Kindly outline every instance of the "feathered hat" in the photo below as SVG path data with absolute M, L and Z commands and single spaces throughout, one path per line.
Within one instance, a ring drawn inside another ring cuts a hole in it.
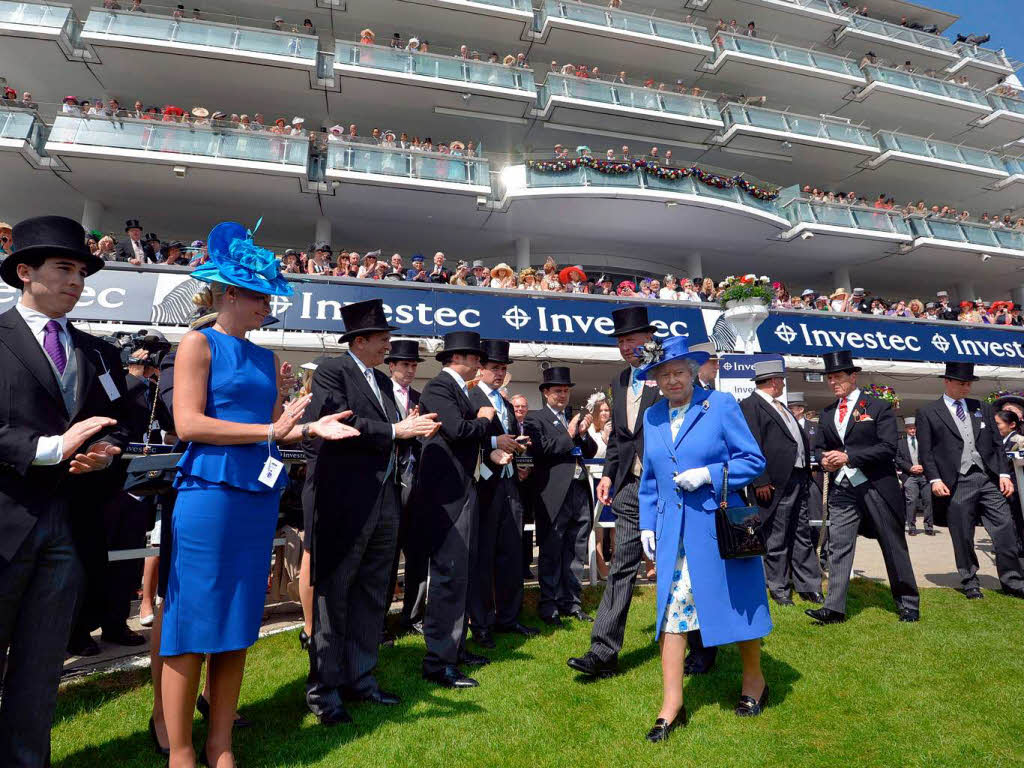
M 293 294 L 293 288 L 283 277 L 280 264 L 273 251 L 256 246 L 252 239 L 253 233 L 237 222 L 222 222 L 212 229 L 207 240 L 208 261 L 194 269 L 191 276 L 198 280 L 236 286 L 264 294 L 288 296 Z M 262 219 L 256 225 L 257 231 Z

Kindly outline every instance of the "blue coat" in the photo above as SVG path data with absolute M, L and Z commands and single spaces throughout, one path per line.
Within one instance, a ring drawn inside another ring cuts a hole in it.
M 750 431 L 737 402 L 730 394 L 696 388 L 675 441 L 671 436 L 668 399 L 662 399 L 645 412 L 643 469 L 639 492 L 640 529 L 656 532 L 657 597 L 658 601 L 657 636 L 662 629 L 681 537 L 683 541 L 703 643 L 712 646 L 763 637 L 772 630 L 761 557 L 724 560 L 719 556 L 714 514 L 721 496 L 723 465 L 728 461 L 729 505 L 744 505 L 736 492 L 746 486 L 764 470 L 765 460 Z M 688 493 L 677 487 L 672 477 L 680 471 L 707 466 L 713 483 Z

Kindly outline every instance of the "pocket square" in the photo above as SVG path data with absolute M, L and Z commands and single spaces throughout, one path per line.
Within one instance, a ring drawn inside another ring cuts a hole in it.
M 872 421 L 874 420 L 870 415 L 865 413 L 860 416 L 858 420 L 861 422 Z

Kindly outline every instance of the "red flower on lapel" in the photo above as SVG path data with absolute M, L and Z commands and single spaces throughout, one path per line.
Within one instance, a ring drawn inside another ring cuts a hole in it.
M 861 399 L 863 400 L 859 400 L 858 407 L 862 408 L 866 408 L 867 404 L 865 400 Z

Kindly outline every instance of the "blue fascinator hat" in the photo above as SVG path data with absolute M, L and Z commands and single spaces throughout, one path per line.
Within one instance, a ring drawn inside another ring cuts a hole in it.
M 263 294 L 289 296 L 293 294 L 293 287 L 282 275 L 280 263 L 272 251 L 255 245 L 252 239 L 253 233 L 237 222 L 222 222 L 212 229 L 207 240 L 208 261 L 194 269 L 191 277 L 206 282 L 214 282 L 243 288 Z M 257 230 L 262 219 L 256 225 Z
M 686 336 L 675 336 L 667 339 L 663 342 L 653 340 L 637 348 L 636 355 L 643 362 L 636 375 L 637 380 L 646 380 L 653 378 L 652 373 L 654 369 L 663 364 L 680 359 L 692 359 L 699 367 L 711 357 L 707 351 L 691 351 Z

